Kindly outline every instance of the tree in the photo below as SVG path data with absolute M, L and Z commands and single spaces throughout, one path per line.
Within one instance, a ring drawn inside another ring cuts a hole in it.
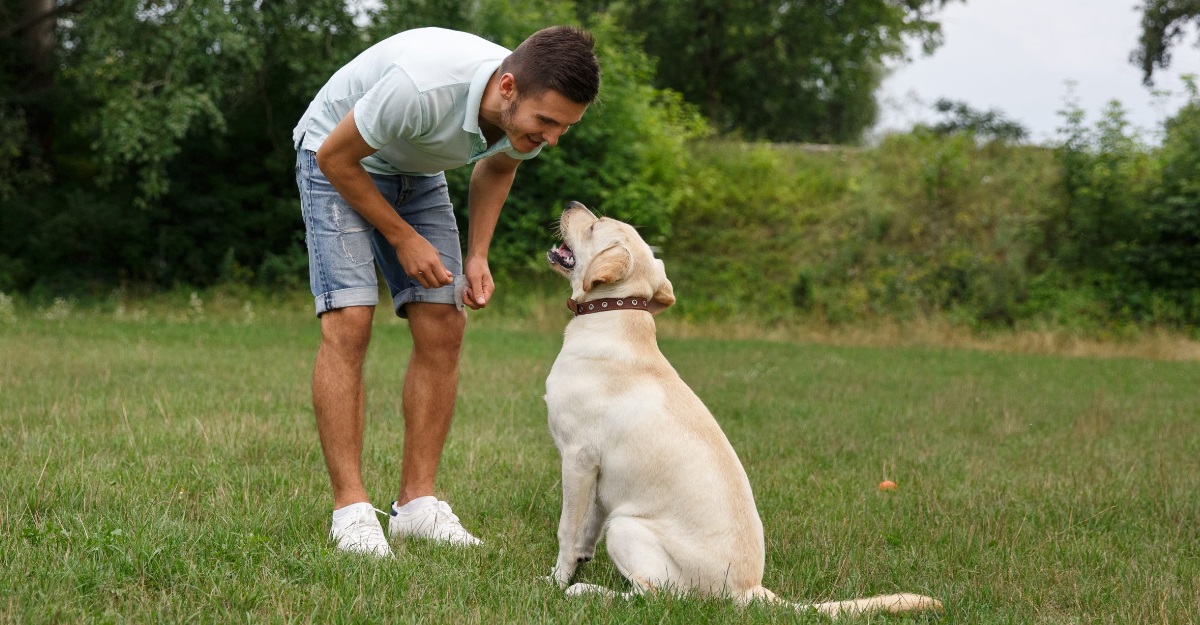
M 1132 52 L 1130 61 L 1142 68 L 1144 83 L 1148 86 L 1153 85 L 1153 71 L 1167 69 L 1171 61 L 1171 48 L 1183 38 L 1190 22 L 1200 27 L 1200 0 L 1144 0 L 1142 7 L 1142 31 L 1138 47 Z
M 57 43 L 55 28 L 58 18 L 81 10 L 90 0 L 78 0 L 59 2 L 52 0 L 0 0 L 0 199 L 13 195 L 21 187 L 44 180 L 53 157 L 53 125 L 52 104 L 56 96 L 53 68 Z
M 55 161 L 42 169 L 42 178 L 21 182 L 20 202 L 8 201 L 0 213 L 0 230 L 24 234 L 0 240 L 0 290 L 38 288 L 39 282 L 59 291 L 95 281 L 110 283 L 117 279 L 164 285 L 181 282 L 203 284 L 217 280 L 223 260 L 232 256 L 256 268 L 272 255 L 298 248 L 290 130 L 328 73 L 366 46 L 341 0 L 234 2 L 222 0 L 108 0 L 104 3 L 62 2 L 49 18 L 55 29 L 52 97 L 41 96 L 32 83 L 5 73 L 4 113 L 37 110 L 49 117 Z M 33 134 L 13 143 L 0 137 L 0 149 L 13 149 L 22 156 L 12 168 L 22 168 L 40 152 Z M 0 129 L 20 126 L 33 116 L 0 115 Z M 6 166 L 0 151 L 0 174 Z
M 873 124 L 878 110 L 874 95 L 884 76 L 884 60 L 904 58 L 906 37 L 920 37 L 927 54 L 940 44 L 940 28 L 931 15 L 951 0 L 812 0 L 798 3 L 792 0 L 631 0 L 608 2 L 593 0 L 579 4 L 592 10 L 609 7 L 628 30 L 643 35 L 645 51 L 658 59 L 657 86 L 678 91 L 689 101 L 698 105 L 719 132 L 742 132 L 746 137 L 785 141 L 854 142 Z
M 963 102 L 941 98 L 934 104 L 934 109 L 946 116 L 943 120 L 933 125 L 930 130 L 939 135 L 949 135 L 963 133 L 971 134 L 978 139 L 987 141 L 1018 142 L 1024 140 L 1028 135 L 1028 129 L 1018 122 L 1009 119 L 999 110 L 980 111 Z

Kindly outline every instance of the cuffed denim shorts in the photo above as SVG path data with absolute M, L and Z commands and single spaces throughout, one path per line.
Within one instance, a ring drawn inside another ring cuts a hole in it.
M 444 176 L 372 175 L 376 186 L 398 215 L 439 251 L 443 265 L 455 276 L 454 284 L 428 290 L 405 274 L 393 248 L 379 232 L 344 200 L 319 169 L 314 151 L 300 149 L 297 155 L 296 174 L 305 226 L 310 270 L 310 282 L 317 317 L 330 310 L 354 306 L 374 306 L 379 302 L 376 265 L 389 287 L 394 309 L 399 317 L 407 317 L 404 307 L 411 302 L 431 302 L 461 306 L 461 293 L 465 285 L 459 232 Z

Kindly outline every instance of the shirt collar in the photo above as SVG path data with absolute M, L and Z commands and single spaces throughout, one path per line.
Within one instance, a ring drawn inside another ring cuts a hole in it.
M 462 127 L 464 131 L 477 134 L 482 134 L 479 125 L 479 114 L 482 100 L 487 85 L 492 75 L 499 66 L 502 61 L 496 60 L 491 62 L 484 63 L 477 71 L 473 78 L 469 88 L 464 122 Z

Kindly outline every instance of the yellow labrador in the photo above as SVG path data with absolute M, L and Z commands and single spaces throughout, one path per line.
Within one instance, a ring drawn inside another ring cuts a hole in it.
M 552 268 L 570 280 L 573 298 L 567 303 L 576 314 L 565 330 L 563 346 L 548 377 L 546 397 L 550 429 L 562 459 L 562 512 L 558 532 L 559 552 L 551 578 L 570 595 L 597 593 L 611 596 L 613 591 L 589 584 L 568 585 L 579 565 L 592 559 L 601 534 L 606 532 L 607 548 L 613 562 L 637 593 L 656 590 L 726 596 L 742 605 L 758 598 L 833 615 L 881 611 L 941 610 L 941 603 L 929 597 L 906 593 L 810 605 L 785 603 L 761 585 L 765 559 L 763 530 L 748 479 L 735 452 L 712 415 L 657 348 L 654 314 L 676 301 L 663 264 L 629 224 L 595 216 L 581 204 L 572 202 L 559 219 L 563 245 L 546 253 Z

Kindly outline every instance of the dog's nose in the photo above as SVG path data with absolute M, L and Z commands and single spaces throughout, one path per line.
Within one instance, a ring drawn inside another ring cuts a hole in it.
M 566 210 L 578 209 L 582 209 L 586 210 L 586 206 L 581 203 L 577 201 L 570 201 L 567 205 Z

